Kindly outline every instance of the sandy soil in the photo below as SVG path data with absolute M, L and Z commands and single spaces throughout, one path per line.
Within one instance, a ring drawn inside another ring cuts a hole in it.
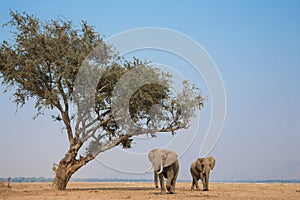
M 227 200 L 238 199 L 300 199 L 300 184 L 249 184 L 227 183 L 210 183 L 210 191 L 190 191 L 190 187 L 191 183 L 177 183 L 176 188 L 176 194 L 167 194 L 161 195 L 160 190 L 155 188 L 153 183 L 146 183 L 126 182 L 124 183 L 69 183 L 67 190 L 61 191 L 56 191 L 52 189 L 52 183 L 12 183 L 10 188 L 0 188 L 0 199 L 7 200 L 11 199 L 15 200 L 38 199 L 40 200 L 45 199 L 60 199 L 64 200 L 83 199 L 125 199 L 141 199 L 145 200 L 152 199 L 221 199 Z

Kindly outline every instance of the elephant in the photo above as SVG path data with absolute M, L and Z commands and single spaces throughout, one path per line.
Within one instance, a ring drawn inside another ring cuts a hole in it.
M 214 167 L 216 162 L 214 158 L 211 156 L 207 158 L 199 158 L 194 162 L 191 164 L 190 171 L 193 179 L 192 182 L 191 190 L 194 190 L 194 186 L 196 185 L 196 190 L 200 190 L 198 184 L 198 180 L 201 179 L 203 186 L 203 191 L 207 191 L 209 190 L 208 186 L 209 182 L 209 178 L 210 172 Z
M 166 178 L 167 179 L 166 186 L 167 189 L 170 194 L 174 194 L 175 192 L 175 185 L 179 170 L 179 168 L 178 155 L 174 152 L 170 150 L 164 149 L 152 149 L 148 154 L 148 158 L 152 165 L 147 171 L 148 173 L 153 167 L 154 169 L 154 182 L 157 189 L 158 187 L 158 177 L 159 175 L 161 190 L 161 194 L 167 193 L 164 184 L 164 178 Z

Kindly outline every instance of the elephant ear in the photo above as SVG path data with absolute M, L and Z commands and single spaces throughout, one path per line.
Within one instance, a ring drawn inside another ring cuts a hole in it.
M 210 165 L 212 171 L 215 165 L 215 160 L 211 155 L 210 157 L 208 157 L 209 162 L 210 160 Z
M 196 168 L 200 171 L 202 171 L 203 170 L 202 163 L 204 160 L 204 158 L 198 158 L 196 162 Z
M 163 157 L 163 167 L 165 167 L 169 166 L 175 162 L 177 160 L 178 156 L 175 152 L 171 151 L 167 152 Z

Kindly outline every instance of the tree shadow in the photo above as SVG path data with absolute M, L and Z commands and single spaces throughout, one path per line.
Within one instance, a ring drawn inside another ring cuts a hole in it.
M 150 190 L 154 190 L 157 188 L 151 187 L 96 187 L 94 188 L 67 188 L 66 191 L 113 191 L 111 190 L 118 191 L 141 191 Z

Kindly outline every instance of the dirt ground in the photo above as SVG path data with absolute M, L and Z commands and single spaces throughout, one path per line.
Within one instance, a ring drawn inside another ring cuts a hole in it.
M 155 199 L 212 199 L 221 199 L 225 200 L 240 199 L 256 200 L 267 199 L 300 199 L 300 184 L 281 184 L 277 183 L 269 184 L 250 184 L 228 183 L 210 183 L 210 191 L 191 191 L 190 188 L 191 183 L 177 183 L 176 188 L 176 194 L 168 194 L 160 195 L 160 189 L 154 188 L 154 183 L 147 183 L 129 182 L 119 183 L 113 182 L 115 183 L 70 183 L 65 191 L 56 191 L 52 189 L 52 183 L 11 183 L 11 188 L 0 188 L 0 200 L 12 200 L 55 199 L 61 200 L 88 199 L 90 200 L 95 199 L 140 199 L 144 200 Z

